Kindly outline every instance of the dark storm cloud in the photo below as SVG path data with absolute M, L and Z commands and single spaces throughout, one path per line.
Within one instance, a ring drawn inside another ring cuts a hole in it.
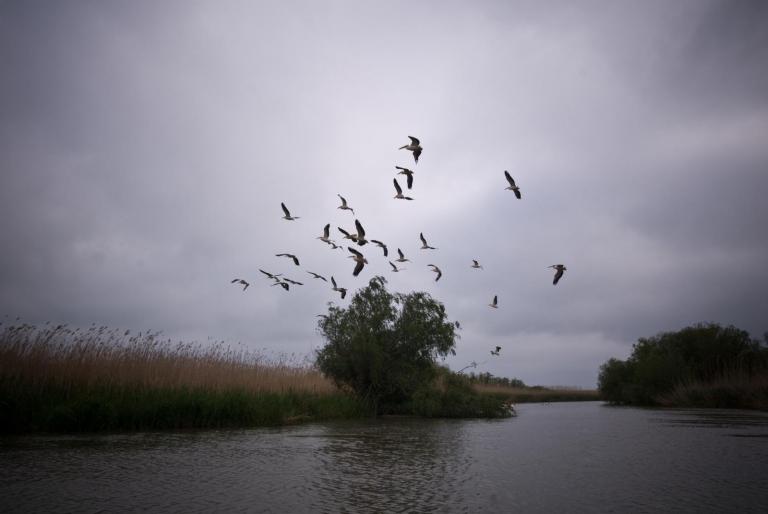
M 611 356 L 625 357 L 635 339 L 698 321 L 733 323 L 758 335 L 765 330 L 768 237 L 761 228 L 768 212 L 761 197 L 767 187 L 766 8 L 763 2 L 501 2 L 421 4 L 298 3 L 294 5 L 235 2 L 89 2 L 0 4 L 0 280 L 0 312 L 25 319 L 160 330 L 171 338 L 222 339 L 277 353 L 306 353 L 319 344 L 314 317 L 339 297 L 305 271 L 334 275 L 346 288 L 362 287 L 373 274 L 386 275 L 393 290 L 429 290 L 464 326 L 454 369 L 475 360 L 497 375 L 515 375 L 533 383 L 593 385 L 599 364 Z M 316 240 L 326 222 L 350 230 L 357 216 L 376 238 L 412 258 L 404 273 L 393 274 L 377 248 L 363 248 L 371 264 L 355 279 L 347 250 L 335 253 Z M 392 200 L 395 163 L 415 168 L 414 202 Z M 257 268 L 283 273 L 306 284 L 286 293 L 262 277 Z M 416 167 L 409 153 L 397 150 L 411 134 L 420 137 L 426 149 Z M 518 180 L 524 200 L 505 190 L 505 168 Z M 561 283 L 552 287 L 553 263 L 569 266 Z M 280 201 L 302 218 L 294 223 L 281 220 Z M 350 201 L 357 215 L 337 210 L 339 192 Z M 419 251 L 421 230 L 439 251 Z M 253 283 L 245 293 L 228 282 L 237 276 Z M 298 254 L 302 268 L 274 255 L 281 252 Z M 440 265 L 445 275 L 436 284 L 428 263 Z M 489 359 L 488 348 L 502 344 L 504 358 Z M 469 269 L 473 257 L 484 263 L 484 271 Z M 498 294 L 498 312 L 486 306 Z

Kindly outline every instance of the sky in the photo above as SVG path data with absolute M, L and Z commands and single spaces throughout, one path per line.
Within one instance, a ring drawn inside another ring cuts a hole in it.
M 595 387 L 599 366 L 609 358 L 627 358 L 636 339 L 702 322 L 733 324 L 759 338 L 768 330 L 768 35 L 768 2 L 740 0 L 390 2 L 104 1 L 0 1 L 0 314 L 4 319 L 157 331 L 174 340 L 241 344 L 269 355 L 309 355 L 324 344 L 315 324 L 330 302 L 342 306 L 375 275 L 383 275 L 394 292 L 426 291 L 446 306 L 448 317 L 461 323 L 455 356 L 445 362 L 454 370 L 476 361 L 476 370 L 535 384 Z M 334 250 L 316 239 L 327 222 L 337 242 L 360 219 L 367 236 L 402 250 L 411 261 L 395 275 L 378 247 L 358 247 L 370 262 L 356 278 L 348 250 Z M 413 201 L 394 200 L 395 165 L 414 169 Z M 305 283 L 286 292 L 261 275 L 259 268 Z M 333 277 L 351 292 L 344 301 L 307 270 Z M 404 146 L 412 134 L 424 149 L 417 165 Z M 505 169 L 521 187 L 522 201 L 506 190 Z M 566 264 L 565 277 L 554 287 L 552 264 Z M 281 201 L 300 220 L 282 220 Z M 420 250 L 419 232 L 438 250 Z M 230 282 L 236 276 L 252 283 L 246 291 Z M 444 274 L 438 283 L 427 264 L 437 264 Z M 274 254 L 296 253 L 302 266 Z M 356 212 L 339 210 L 338 193 Z M 472 258 L 481 261 L 483 270 L 470 269 Z M 499 309 L 487 307 L 497 294 Z M 488 351 L 502 345 L 498 358 Z

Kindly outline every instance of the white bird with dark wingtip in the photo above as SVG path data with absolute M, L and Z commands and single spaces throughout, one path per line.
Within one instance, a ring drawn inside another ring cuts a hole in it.
M 379 247 L 383 249 L 383 253 L 384 257 L 388 257 L 388 248 L 383 242 L 376 240 L 369 241 L 375 244 Z
M 471 266 L 472 268 L 479 269 L 483 269 L 483 266 L 479 264 L 479 262 L 478 261 L 473 259 L 473 263 Z
M 409 259 L 405 258 L 403 253 L 399 247 L 397 250 L 399 257 L 400 258 L 396 259 L 396 262 L 410 262 Z
M 512 190 L 517 198 L 517 199 L 521 199 L 521 193 L 519 187 L 516 185 L 514 180 L 506 170 L 505 170 L 504 174 L 509 184 L 510 185 L 504 189 L 507 190 Z
M 368 242 L 365 238 L 365 231 L 362 226 L 360 222 L 356 218 L 355 223 L 356 229 L 356 233 L 352 234 L 346 231 L 340 227 L 337 227 L 339 231 L 343 234 L 345 239 L 349 239 L 357 243 L 358 245 L 363 246 Z
M 440 268 L 433 264 L 428 264 L 429 267 L 432 267 L 432 271 L 437 273 L 437 275 L 435 279 L 436 282 L 441 278 L 442 274 Z
M 413 181 L 413 176 L 414 172 L 410 169 L 398 166 L 395 166 L 395 168 L 400 170 L 402 170 L 396 174 L 401 175 L 406 175 L 407 177 L 407 187 L 408 189 L 412 189 Z
M 289 285 L 288 283 L 280 280 L 277 280 L 276 282 L 271 285 L 273 287 L 277 285 L 281 286 L 285 291 L 289 291 L 290 286 Z
M 392 198 L 396 199 L 411 200 L 414 198 L 406 196 L 403 195 L 401 187 L 398 182 L 396 178 L 394 179 L 393 180 L 394 186 L 396 190 L 396 195 Z
M 344 299 L 348 290 L 345 288 L 338 287 L 336 282 L 333 276 L 331 276 L 331 281 L 333 285 L 332 290 L 340 293 L 341 297 L 341 299 Z
M 327 282 L 327 279 L 323 276 L 314 272 L 308 271 L 306 272 L 310 274 L 315 278 L 318 279 L 320 279 Z
M 397 272 L 405 270 L 407 268 L 399 268 L 391 261 L 389 261 L 390 266 L 391 264 L 392 270 L 393 272 Z
M 231 283 L 237 283 L 243 285 L 244 285 L 243 290 L 244 291 L 248 288 L 250 284 L 246 280 L 238 278 L 234 278 L 236 279 L 231 280 Z
M 422 233 L 420 233 L 420 238 L 422 242 L 422 246 L 420 249 L 424 250 L 429 249 L 438 249 L 429 245 L 428 245 L 426 240 Z
M 283 211 L 286 215 L 282 218 L 290 221 L 291 220 L 296 220 L 301 218 L 297 216 L 291 216 L 291 215 L 285 204 L 281 202 L 281 206 Z
M 316 238 L 328 244 L 331 244 L 330 235 L 330 223 L 329 223 L 327 224 L 326 224 L 323 230 L 323 235 L 322 235 Z
M 550 266 L 547 268 L 554 268 L 556 271 L 553 282 L 553 285 L 556 285 L 563 275 L 564 271 L 568 270 L 567 269 L 564 264 L 557 264 L 555 265 Z
M 405 149 L 413 152 L 413 156 L 416 163 L 418 163 L 419 156 L 422 152 L 423 148 L 421 147 L 419 139 L 412 136 L 408 136 L 411 141 L 411 144 L 404 145 L 398 149 Z
M 299 260 L 295 255 L 286 253 L 282 253 L 280 254 L 276 254 L 276 256 L 282 256 L 287 257 L 292 259 L 296 266 L 298 266 L 300 265 Z
M 346 199 L 339 194 L 337 194 L 341 200 L 342 201 L 342 205 L 336 208 L 339 209 L 346 210 L 350 210 L 354 216 L 354 210 L 350 207 L 348 205 Z
M 353 276 L 358 276 L 361 270 L 363 269 L 364 265 L 368 263 L 367 259 L 360 252 L 353 248 L 347 246 L 348 250 L 354 255 L 350 255 L 347 257 L 355 259 L 356 265 L 353 271 Z
M 283 275 L 281 274 L 275 274 L 267 272 L 261 269 L 259 269 L 260 272 L 264 274 L 269 278 L 274 280 L 278 280 L 279 282 L 279 278 L 277 278 Z
M 497 295 L 495 296 L 494 297 L 492 303 L 489 304 L 489 306 L 495 309 L 499 308 L 498 307 Z

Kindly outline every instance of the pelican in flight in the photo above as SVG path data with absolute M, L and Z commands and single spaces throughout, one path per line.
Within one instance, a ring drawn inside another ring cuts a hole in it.
M 506 170 L 505 170 L 504 174 L 509 184 L 510 185 L 504 189 L 507 190 L 512 190 L 517 198 L 517 199 L 521 199 L 521 193 L 519 187 L 516 185 L 514 180 Z
M 323 280 L 323 281 L 327 282 L 327 279 L 323 276 L 314 272 L 308 271 L 306 271 L 310 274 L 314 277 L 314 278 Z
M 356 265 L 353 272 L 353 276 L 358 276 L 361 270 L 363 269 L 364 265 L 368 263 L 367 259 L 363 255 L 363 254 L 351 247 L 347 247 L 348 249 L 353 255 L 350 255 L 347 257 L 355 259 Z
M 437 273 L 437 275 L 435 279 L 436 282 L 441 278 L 442 274 L 440 268 L 433 264 L 428 264 L 429 267 L 432 267 L 432 271 Z
M 563 275 L 564 271 L 568 270 L 567 269 L 564 264 L 557 264 L 555 265 L 549 266 L 549 268 L 554 268 L 556 271 L 553 282 L 553 285 L 556 285 Z
M 341 200 L 342 201 L 342 205 L 336 208 L 344 210 L 350 210 L 354 216 L 354 210 L 350 207 L 348 205 L 346 199 L 339 194 L 337 194 Z
M 345 239 L 349 239 L 355 242 L 360 246 L 364 245 L 368 242 L 365 238 L 365 231 L 362 226 L 360 222 L 356 218 L 355 223 L 356 229 L 356 233 L 352 234 L 339 227 L 337 227 L 339 231 L 343 234 Z
M 399 268 L 391 261 L 389 261 L 390 266 L 391 264 L 392 270 L 393 272 L 397 272 L 405 270 L 405 268 Z
M 410 262 L 408 258 L 407 260 L 404 256 L 403 252 L 398 247 L 397 251 L 399 255 L 399 258 L 395 260 L 397 261 L 395 262 Z
M 422 246 L 421 248 L 422 250 L 431 249 L 436 249 L 436 248 L 429 245 L 428 245 L 426 240 L 422 233 L 420 233 L 420 238 L 422 242 Z
M 278 277 L 279 277 L 283 274 L 273 274 L 265 271 L 261 269 L 259 269 L 260 272 L 264 274 L 269 278 L 274 280 L 278 280 L 279 281 Z
M 393 197 L 394 199 L 413 200 L 413 198 L 406 196 L 403 195 L 402 190 L 396 178 L 394 178 L 393 181 L 397 194 Z
M 338 287 L 336 282 L 333 276 L 331 276 L 331 281 L 333 285 L 332 290 L 340 293 L 341 297 L 341 299 L 344 299 L 346 295 L 347 291 L 347 289 Z
M 398 149 L 405 149 L 413 152 L 413 156 L 416 164 L 423 149 L 420 145 L 420 140 L 412 136 L 408 136 L 411 141 L 411 144 L 404 145 Z
M 282 218 L 290 221 L 299 219 L 300 217 L 295 216 L 291 216 L 291 215 L 288 209 L 285 205 L 285 204 L 281 202 L 281 206 L 283 211 L 286 215 Z
M 472 268 L 479 269 L 483 269 L 483 266 L 478 263 L 478 261 L 473 259 L 473 263 L 471 266 Z
M 343 247 L 339 245 L 337 245 L 334 241 L 330 241 L 329 244 L 330 245 L 332 249 L 341 249 L 343 252 Z
M 500 346 L 496 346 L 495 349 L 490 351 L 491 355 L 499 356 L 499 355 L 501 348 Z
M 395 168 L 400 170 L 402 170 L 396 174 L 401 175 L 406 175 L 407 177 L 407 187 L 408 189 L 412 189 L 413 181 L 413 176 L 414 172 L 410 169 L 398 166 L 395 166 Z
M 276 254 L 276 256 L 282 256 L 287 257 L 292 259 L 296 266 L 298 266 L 300 265 L 299 260 L 295 255 L 286 253 L 282 253 L 280 254 Z
M 495 296 L 494 297 L 492 303 L 489 304 L 489 306 L 495 309 L 499 308 L 498 307 L 497 295 Z
M 244 291 L 248 288 L 250 284 L 246 280 L 237 278 L 236 278 L 232 280 L 231 279 L 231 283 L 238 283 L 244 285 L 243 290 Z
M 379 247 L 383 249 L 383 253 L 384 257 L 388 257 L 388 249 L 386 245 L 382 242 L 377 240 L 371 240 L 371 242 L 375 244 Z
M 323 234 L 316 238 L 328 244 L 331 244 L 330 235 L 330 223 L 326 224 L 323 230 Z

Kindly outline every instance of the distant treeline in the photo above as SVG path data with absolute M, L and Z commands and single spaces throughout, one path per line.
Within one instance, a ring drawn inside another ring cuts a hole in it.
M 665 332 L 652 337 L 638 339 L 628 360 L 610 359 L 601 366 L 597 386 L 604 399 L 614 404 L 719 407 L 768 409 L 768 334 L 763 343 L 751 337 L 748 332 L 732 326 L 725 327 L 714 323 L 692 325 L 675 332 Z
M 500 377 L 495 376 L 489 372 L 485 372 L 476 374 L 473 372 L 469 372 L 467 376 L 471 384 L 493 385 L 505 387 L 518 388 L 527 388 L 526 384 L 521 380 L 516 378 Z

